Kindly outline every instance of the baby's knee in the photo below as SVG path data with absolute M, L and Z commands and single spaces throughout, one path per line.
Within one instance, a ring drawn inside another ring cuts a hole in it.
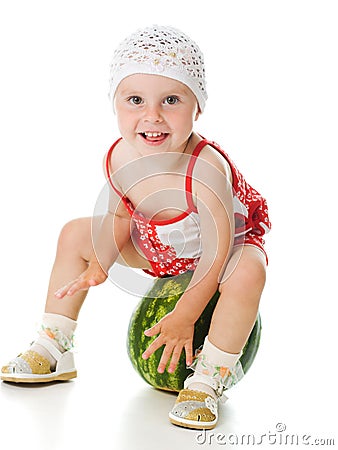
M 259 259 L 249 259 L 240 261 L 230 274 L 227 277 L 223 277 L 219 287 L 220 292 L 225 290 L 234 292 L 240 295 L 242 292 L 259 292 L 263 290 L 266 279 L 266 267 L 264 263 Z
M 91 233 L 91 227 L 89 218 L 78 218 L 70 221 L 65 224 L 62 228 L 60 233 L 58 242 L 58 246 L 70 248 L 71 247 L 78 246 L 85 238 L 86 240 L 90 239 Z
M 266 266 L 259 261 L 254 261 L 247 265 L 248 266 L 243 265 L 240 270 L 239 279 L 242 279 L 243 285 L 250 289 L 263 289 L 266 279 Z

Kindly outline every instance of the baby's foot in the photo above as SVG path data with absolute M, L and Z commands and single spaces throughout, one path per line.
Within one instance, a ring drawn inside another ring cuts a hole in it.
M 218 419 L 218 409 L 217 400 L 212 396 L 204 392 L 190 389 L 182 389 L 179 394 L 175 404 L 169 415 L 170 420 L 173 424 L 188 428 L 201 429 L 211 429 L 215 427 Z
M 39 337 L 26 352 L 20 354 L 1 369 L 1 379 L 5 381 L 20 382 L 43 382 L 59 380 L 67 380 L 76 377 L 77 373 L 75 367 L 73 353 L 70 351 L 73 346 L 73 336 L 76 326 L 76 321 L 62 315 L 50 313 L 44 313 Z
M 51 372 L 50 364 L 49 360 L 45 358 L 40 354 L 30 349 L 25 352 L 20 354 L 6 365 L 2 367 L 1 372 L 3 374 L 19 374 L 17 373 L 26 374 L 30 373 L 41 374 L 50 374 Z
M 62 352 L 56 348 L 50 340 L 39 336 L 37 341 L 25 352 L 20 354 L 1 369 L 1 379 L 5 381 L 21 383 L 46 382 L 60 380 L 68 380 L 77 376 L 74 362 L 73 353 L 69 351 Z M 43 355 L 39 351 L 35 351 L 42 348 Z

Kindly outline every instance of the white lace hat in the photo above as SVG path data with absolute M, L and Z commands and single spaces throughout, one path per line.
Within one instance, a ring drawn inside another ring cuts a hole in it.
M 134 74 L 153 74 L 160 75 L 180 81 L 189 87 L 196 97 L 201 111 L 203 112 L 207 98 L 205 75 L 204 60 L 203 55 L 197 44 L 181 31 L 171 27 L 154 25 L 137 31 L 125 39 L 118 47 L 115 51 L 111 65 L 109 98 L 113 101 L 117 87 L 122 80 L 128 76 Z

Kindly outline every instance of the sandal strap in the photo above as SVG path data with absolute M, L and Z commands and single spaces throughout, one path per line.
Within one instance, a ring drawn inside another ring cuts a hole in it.
M 36 344 L 40 345 L 46 349 L 53 357 L 57 362 L 59 361 L 63 354 L 47 339 L 40 336 L 35 342 Z
M 202 383 L 206 384 L 216 391 L 218 390 L 219 386 L 219 382 L 209 376 L 201 374 L 195 373 L 191 374 L 193 375 L 188 376 L 184 382 L 184 389 L 189 389 L 189 386 L 193 383 Z
M 193 383 L 202 383 L 206 384 L 212 388 L 215 392 L 217 396 L 217 398 L 222 402 L 220 403 L 225 403 L 228 399 L 228 397 L 224 394 L 225 388 L 221 385 L 219 381 L 209 376 L 201 374 L 195 372 L 191 375 L 187 377 L 184 383 L 184 389 L 189 389 L 189 386 Z

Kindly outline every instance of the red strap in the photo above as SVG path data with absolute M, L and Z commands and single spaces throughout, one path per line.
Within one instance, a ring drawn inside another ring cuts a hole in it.
M 110 162 L 112 153 L 117 144 L 123 139 L 121 138 L 119 138 L 111 147 L 107 153 L 106 157 L 105 164 L 106 175 L 109 182 L 112 187 L 118 195 L 122 198 L 123 198 L 123 194 L 118 190 L 116 188 L 113 183 L 111 179 L 110 166 Z
M 186 177 L 186 198 L 189 209 L 197 213 L 197 209 L 195 206 L 193 201 L 192 190 L 192 174 L 195 164 L 200 153 L 203 148 L 207 145 L 209 145 L 219 152 L 226 160 L 229 164 L 231 169 L 233 180 L 233 184 L 236 183 L 237 185 L 237 179 L 238 177 L 236 173 L 233 169 L 233 164 L 226 153 L 224 152 L 216 142 L 207 140 L 202 136 L 202 140 L 198 144 L 194 150 L 191 156 L 188 166 Z
M 187 170 L 186 176 L 186 180 L 185 184 L 186 188 L 186 199 L 189 210 L 196 212 L 197 212 L 197 209 L 193 201 L 192 188 L 192 174 L 195 164 L 200 153 L 203 148 L 208 144 L 207 140 L 203 139 L 198 143 L 193 152 L 190 158 L 190 159 Z
M 123 138 L 119 138 L 111 147 L 107 153 L 105 163 L 106 176 L 110 184 L 114 190 L 121 198 L 126 208 L 132 216 L 134 212 L 128 200 L 114 185 L 111 178 L 110 167 L 110 162 L 112 153 L 116 146 L 122 139 Z

